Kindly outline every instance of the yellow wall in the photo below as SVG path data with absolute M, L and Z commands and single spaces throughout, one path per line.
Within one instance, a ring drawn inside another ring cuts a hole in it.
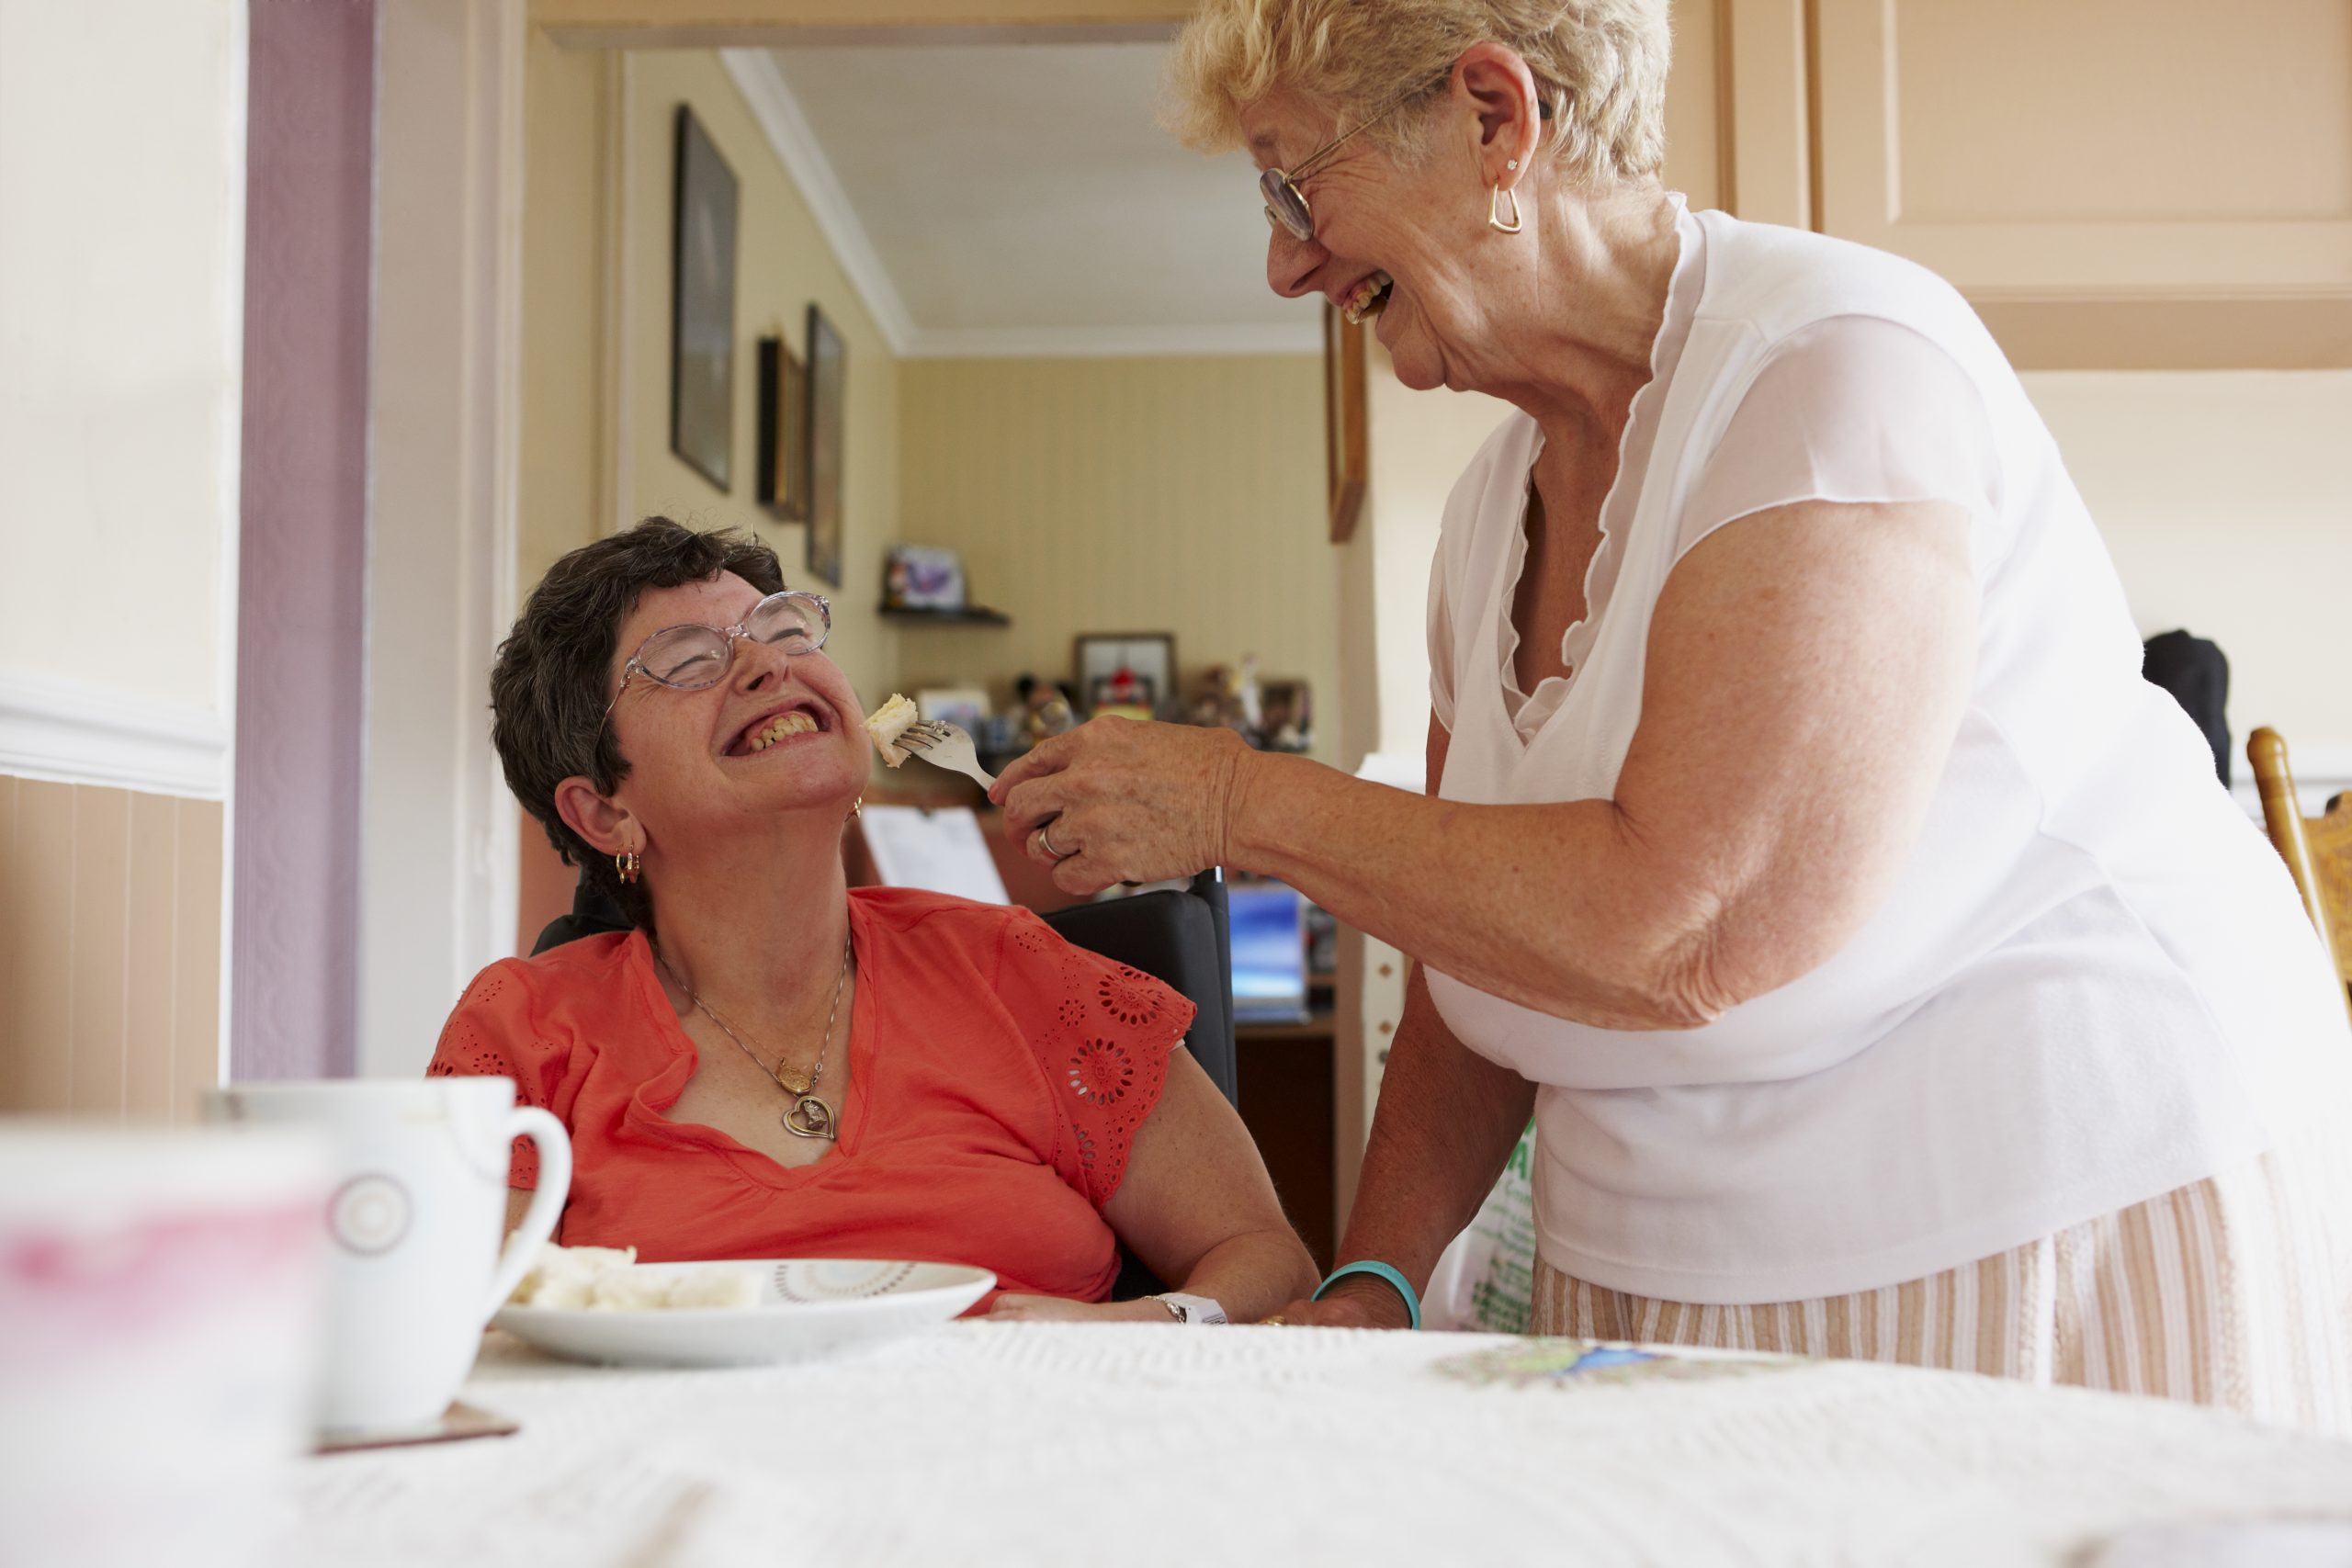
M 961 550 L 975 599 L 1010 614 L 1010 629 L 908 626 L 899 633 L 899 689 L 988 684 L 1001 703 L 1021 671 L 1068 680 L 1076 634 L 1171 631 L 1185 675 L 1254 652 L 1262 678 L 1306 677 L 1316 695 L 1317 755 L 1338 756 L 1337 557 L 1327 540 L 1320 362 L 1309 356 L 1276 356 L 909 361 L 902 368 L 904 540 Z
M 631 515 L 661 513 L 700 525 L 753 525 L 781 555 L 787 582 L 818 588 L 834 602 L 834 630 L 828 650 L 869 700 L 893 670 L 891 633 L 876 613 L 882 547 L 895 534 L 899 507 L 899 366 L 722 64 L 710 52 L 650 52 L 635 55 L 628 63 L 626 152 L 630 212 L 627 238 Z M 669 443 L 673 169 L 675 152 L 675 107 L 688 102 L 739 180 L 734 434 L 729 493 L 724 495 L 671 452 Z M 777 333 L 805 355 L 807 305 L 820 304 L 848 346 L 842 583 L 838 589 L 808 579 L 803 526 L 768 522 L 756 502 L 756 339 Z
M 882 546 L 895 535 L 899 479 L 898 364 L 724 68 L 708 51 L 645 51 L 624 56 L 560 50 L 535 31 L 528 58 L 526 197 L 523 452 L 518 585 L 526 592 L 560 554 L 630 519 L 659 513 L 698 526 L 751 526 L 778 550 L 788 581 L 825 592 L 835 605 L 831 652 L 865 694 L 891 679 L 892 632 L 876 614 Z M 687 102 L 739 180 L 734 423 L 729 490 L 724 492 L 673 454 L 669 443 L 672 243 L 676 107 Z M 808 578 L 804 527 L 774 522 L 756 503 L 756 339 L 779 333 L 805 354 L 807 306 L 820 304 L 849 348 L 843 584 L 836 589 Z M 620 254 L 607 260 L 610 230 L 620 233 Z
M 65 1111 L 102 1120 L 193 1121 L 199 1091 L 218 1083 L 223 807 L 213 802 L 0 776 L 0 1111 Z
M 610 530 L 615 521 L 604 379 L 610 333 L 605 319 L 606 290 L 616 279 L 605 261 L 611 107 L 619 76 L 618 59 L 599 52 L 562 51 L 533 28 L 526 52 L 522 389 L 516 585 L 526 594 L 561 554 Z

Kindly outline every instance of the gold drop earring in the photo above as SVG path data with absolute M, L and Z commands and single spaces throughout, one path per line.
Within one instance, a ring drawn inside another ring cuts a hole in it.
M 1507 189 L 1498 182 L 1490 191 L 1489 227 L 1505 234 L 1517 234 L 1522 231 L 1523 221 L 1514 189 Z M 1508 224 L 1500 218 L 1500 204 L 1507 196 L 1510 201 L 1510 217 Z M 1516 171 L 1519 161 L 1513 159 L 1507 161 L 1507 169 Z
M 636 885 L 639 880 L 641 873 L 641 859 L 638 852 L 632 849 L 620 851 L 613 856 L 614 866 L 619 882 L 627 886 Z

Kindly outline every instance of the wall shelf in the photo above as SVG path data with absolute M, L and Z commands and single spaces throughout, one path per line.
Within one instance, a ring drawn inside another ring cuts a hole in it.
M 973 626 L 1008 626 L 1012 624 L 1009 616 L 999 611 L 975 606 L 957 611 L 905 607 L 883 604 L 878 612 L 885 616 L 900 621 Z

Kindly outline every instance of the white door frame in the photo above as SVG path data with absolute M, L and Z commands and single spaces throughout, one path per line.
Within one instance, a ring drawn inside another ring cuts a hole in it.
M 479 967 L 512 952 L 518 884 L 518 818 L 490 742 L 486 671 L 514 614 L 517 532 L 525 34 L 525 0 L 405 0 L 379 8 L 370 437 L 368 690 L 361 835 L 358 1072 L 367 1077 L 421 1073 L 452 1003 Z

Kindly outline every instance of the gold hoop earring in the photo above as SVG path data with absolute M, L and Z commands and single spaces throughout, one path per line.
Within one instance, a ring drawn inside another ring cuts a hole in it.
M 1523 225 L 1520 206 L 1516 198 L 1515 190 L 1508 190 L 1499 184 L 1490 188 L 1490 209 L 1487 221 L 1492 229 L 1506 234 L 1516 234 L 1521 231 Z M 1499 217 L 1499 206 L 1506 195 L 1510 200 L 1510 220 L 1507 225 Z
M 631 886 L 639 881 L 641 872 L 641 858 L 635 850 L 625 850 L 615 854 L 613 858 L 616 872 L 621 884 Z

